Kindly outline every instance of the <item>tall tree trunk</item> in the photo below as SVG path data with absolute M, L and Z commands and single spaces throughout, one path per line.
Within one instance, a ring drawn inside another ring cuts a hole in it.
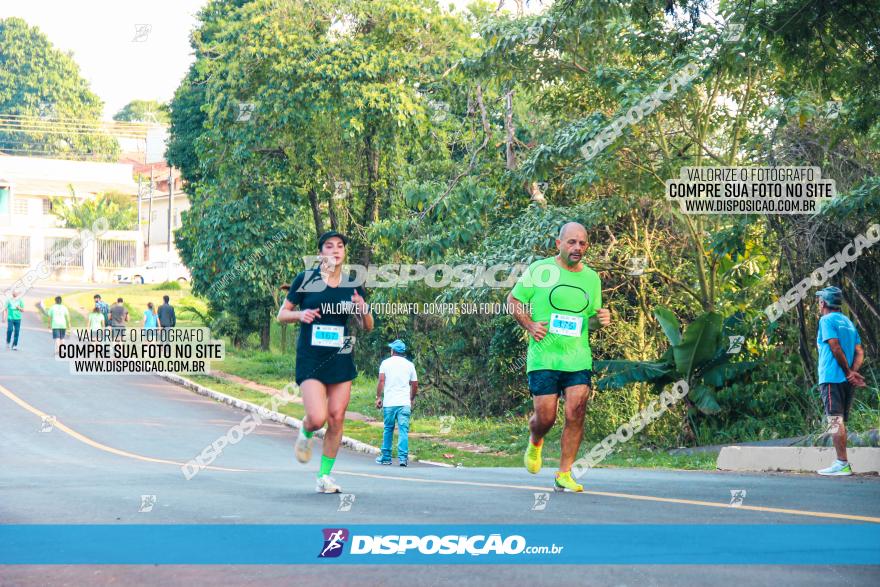
M 804 307 L 804 302 L 802 299 L 797 306 L 798 325 L 799 337 L 799 352 L 803 365 L 804 374 L 807 381 L 811 386 L 815 384 L 817 377 L 814 364 L 807 343 L 811 338 L 807 336 Z
M 811 339 L 807 336 L 803 300 L 797 304 L 798 332 L 798 353 L 801 359 L 805 381 L 812 386 L 815 382 L 816 376 L 814 369 L 814 364 L 807 345 Z M 787 242 L 782 223 L 771 216 L 769 220 L 770 225 L 776 233 L 779 242 L 785 259 L 788 265 L 790 277 L 789 284 L 789 289 L 794 286 L 797 281 L 797 275 L 801 274 L 797 269 L 798 265 L 792 251 Z
M 361 224 L 365 229 L 378 220 L 378 201 L 376 185 L 379 172 L 379 151 L 375 144 L 376 134 L 375 129 L 370 129 L 364 138 L 364 151 L 367 175 L 366 182 L 366 195 Z M 364 241 L 361 253 L 361 264 L 369 265 L 372 254 L 371 244 Z
M 308 197 L 313 216 L 313 219 L 316 232 L 316 238 L 319 238 L 324 232 L 323 222 L 318 199 L 317 193 L 313 186 L 308 189 Z
M 272 319 L 270 315 L 265 322 L 261 325 L 260 338 L 260 345 L 262 351 L 270 351 L 270 343 L 271 325 Z
M 513 124 L 513 90 L 511 89 L 505 93 L 505 117 L 504 122 L 506 134 L 506 169 L 511 171 L 516 169 L 516 158 L 514 150 L 514 140 L 515 130 Z
M 335 194 L 328 194 L 327 198 L 328 212 L 331 230 L 339 230 L 339 225 L 337 217 L 336 208 L 336 203 L 334 199 Z M 350 192 L 347 196 L 349 203 L 351 200 Z

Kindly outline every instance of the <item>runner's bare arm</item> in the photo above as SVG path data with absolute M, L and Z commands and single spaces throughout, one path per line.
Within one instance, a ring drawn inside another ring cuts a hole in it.
M 515 320 L 537 341 L 543 340 L 547 333 L 546 322 L 536 322 L 532 320 L 523 303 L 517 299 L 510 293 L 507 299 L 507 303 Z
M 309 324 L 317 318 L 320 318 L 320 311 L 317 309 L 309 309 L 300 311 L 296 310 L 294 305 L 290 301 L 285 299 L 280 308 L 276 319 L 281 323 L 290 323 L 301 322 Z
M 588 324 L 589 324 L 589 330 L 594 331 L 610 324 L 611 320 L 609 310 L 601 307 L 594 316 L 590 317 Z
M 355 315 L 358 325 L 362 329 L 367 332 L 371 331 L 374 326 L 374 320 L 372 315 L 369 311 L 369 306 L 356 290 L 352 296 L 352 301 L 358 306 L 358 311 Z

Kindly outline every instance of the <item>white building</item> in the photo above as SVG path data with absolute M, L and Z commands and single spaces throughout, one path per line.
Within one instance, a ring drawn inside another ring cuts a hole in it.
M 139 230 L 105 232 L 96 242 L 87 243 L 78 255 L 58 255 L 80 234 L 75 229 L 61 228 L 61 221 L 52 211 L 52 198 L 67 200 L 92 198 L 99 194 L 114 192 L 137 198 L 138 189 L 131 164 L 62 160 L 33 157 L 8 156 L 0 154 L 0 279 L 17 278 L 29 268 L 44 262 L 51 263 L 53 279 L 108 281 L 116 269 L 138 265 L 144 261 L 143 238 Z
M 164 260 L 179 261 L 180 257 L 174 245 L 173 235 L 181 225 L 181 214 L 190 208 L 188 196 L 182 189 L 182 180 L 179 170 L 170 168 L 165 161 L 145 163 L 139 153 L 125 153 L 120 160 L 133 166 L 134 176 L 138 178 L 140 197 L 138 202 L 140 225 L 145 248 L 145 258 L 151 261 Z M 169 198 L 172 203 L 169 223 Z

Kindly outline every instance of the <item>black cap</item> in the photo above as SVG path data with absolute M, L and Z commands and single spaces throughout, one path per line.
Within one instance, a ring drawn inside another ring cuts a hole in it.
M 331 230 L 324 233 L 319 237 L 318 242 L 318 250 L 322 249 L 325 242 L 331 238 L 336 237 L 340 238 L 345 246 L 348 244 L 348 239 L 345 235 L 335 230 Z

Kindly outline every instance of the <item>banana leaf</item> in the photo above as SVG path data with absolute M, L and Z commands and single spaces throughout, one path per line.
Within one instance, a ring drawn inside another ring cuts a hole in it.
M 716 399 L 712 388 L 702 383 L 692 387 L 688 395 L 691 401 L 700 412 L 707 414 L 714 414 L 719 412 L 721 408 Z
M 664 332 L 672 345 L 675 346 L 681 343 L 680 325 L 676 316 L 668 309 L 662 306 L 655 309 L 654 314 Z
M 719 365 L 705 372 L 702 377 L 703 381 L 707 384 L 716 387 L 722 387 L 742 373 L 745 373 L 755 368 L 759 364 L 756 362 L 738 362 Z
M 686 328 L 680 344 L 673 347 L 676 370 L 686 378 L 690 378 L 692 372 L 714 357 L 720 345 L 721 325 L 722 318 L 720 314 L 713 312 L 700 315 Z
M 644 382 L 653 383 L 673 376 L 674 372 L 672 365 L 661 361 L 638 361 L 618 360 L 594 361 L 594 369 L 601 377 L 596 384 L 597 389 L 602 390 L 621 388 L 631 383 Z

